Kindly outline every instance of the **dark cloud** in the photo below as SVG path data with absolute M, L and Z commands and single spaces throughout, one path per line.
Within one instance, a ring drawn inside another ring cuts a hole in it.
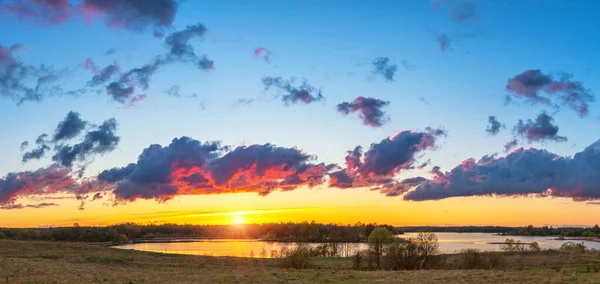
M 286 81 L 280 77 L 264 77 L 262 80 L 266 90 L 269 90 L 273 88 L 278 89 L 282 94 L 281 98 L 285 105 L 296 104 L 301 102 L 307 104 L 315 102 L 324 100 L 321 90 L 317 89 L 309 84 L 305 79 L 301 85 L 296 87 L 292 85 L 294 80 L 293 79 Z
M 2 205 L 0 206 L 0 210 L 9 210 L 18 209 L 33 208 L 40 209 L 38 208 L 52 207 L 59 206 L 58 204 L 54 203 L 49 203 L 43 202 L 45 203 L 31 204 L 24 205 L 22 204 L 12 204 Z
M 581 82 L 571 80 L 573 75 L 567 74 L 562 74 L 560 80 L 555 80 L 552 75 L 542 73 L 541 70 L 528 70 L 519 74 L 508 80 L 506 89 L 509 93 L 508 100 L 515 98 L 524 100 L 531 103 L 539 103 L 547 105 L 563 105 L 579 113 L 582 117 L 587 115 L 589 111 L 589 104 L 595 100 L 591 90 L 584 87 Z
M 271 51 L 268 49 L 263 47 L 259 47 L 254 50 L 254 56 L 260 58 L 261 58 L 265 61 L 268 62 L 270 61 Z
M 374 59 L 372 63 L 373 67 L 373 72 L 375 75 L 379 75 L 383 77 L 386 81 L 394 81 L 394 77 L 397 70 L 397 65 L 393 63 L 392 63 L 390 59 L 386 57 L 379 57 Z
M 99 126 L 91 125 L 89 122 L 82 119 L 79 113 L 71 111 L 67 115 L 65 119 L 59 123 L 55 131 L 52 139 L 48 141 L 48 135 L 44 134 L 40 135 L 36 140 L 37 148 L 23 154 L 23 162 L 27 162 L 31 160 L 43 158 L 47 152 L 53 149 L 54 153 L 52 160 L 65 167 L 72 168 L 74 161 L 79 161 L 84 162 L 95 155 L 107 153 L 116 149 L 120 139 L 116 134 L 117 123 L 115 119 L 109 119 Z M 64 141 L 80 137 L 88 126 L 90 127 L 83 136 L 83 140 L 73 145 L 65 145 Z M 52 149 L 49 145 L 53 145 Z
M 438 34 L 435 39 L 436 39 L 437 42 L 441 51 L 446 51 L 450 48 L 451 44 L 451 40 L 449 36 L 445 34 Z
M 84 130 L 87 125 L 87 121 L 82 120 L 80 114 L 76 112 L 70 111 L 67 115 L 65 119 L 59 123 L 54 133 L 53 137 L 53 141 L 56 142 L 63 140 L 68 140 L 76 137 Z
M 83 8 L 88 15 L 99 15 L 105 18 L 108 26 L 115 27 L 123 27 L 132 30 L 143 30 L 150 27 L 159 30 L 170 27 L 174 20 L 177 11 L 178 5 L 177 1 L 173 0 L 83 0 Z
M 489 116 L 488 119 L 488 125 L 486 129 L 486 132 L 491 135 L 495 135 L 499 133 L 500 130 L 505 127 L 504 124 L 500 123 L 495 116 Z
M 136 31 L 152 28 L 158 30 L 162 30 L 171 26 L 174 20 L 178 6 L 177 1 L 173 0 L 83 0 L 79 2 L 71 2 L 68 0 L 3 0 L 0 4 L 0 13 L 4 12 L 16 15 L 20 19 L 26 19 L 35 21 L 41 23 L 47 23 L 53 25 L 59 25 L 69 20 L 81 18 L 83 15 L 88 22 L 95 18 L 101 18 L 106 22 L 107 26 L 115 28 L 124 28 Z
M 74 178 L 72 179 L 68 170 L 56 166 L 52 166 L 47 168 L 42 168 L 35 171 L 30 171 L 11 173 L 0 179 L 0 204 L 12 204 L 17 198 L 22 197 L 40 194 L 50 194 L 65 191 L 72 190 L 75 184 Z
M 145 65 L 131 69 L 121 74 L 120 69 L 117 63 L 108 66 L 101 70 L 97 68 L 90 58 L 84 65 L 97 74 L 88 83 L 89 88 L 107 83 L 105 89 L 106 93 L 115 101 L 124 104 L 129 102 L 144 95 L 138 92 L 148 90 L 152 77 L 164 66 L 178 62 L 190 63 L 200 70 L 208 71 L 214 69 L 214 62 L 203 55 L 198 55 L 190 42 L 193 38 L 198 38 L 202 39 L 208 32 L 205 26 L 201 24 L 187 26 L 184 30 L 172 32 L 165 39 L 165 44 L 168 49 L 167 53 L 159 55 Z
M 231 150 L 217 142 L 202 142 L 186 137 L 173 139 L 169 146 L 152 145 L 145 149 L 139 157 L 137 163 L 121 168 L 116 168 L 102 172 L 97 178 L 101 182 L 114 184 L 114 193 L 117 199 L 132 201 L 139 198 L 166 201 L 178 195 L 217 194 L 244 192 L 254 192 L 264 196 L 275 190 L 292 190 L 302 186 L 314 187 L 323 183 L 331 166 L 311 163 L 314 158 L 295 148 L 285 148 L 267 144 L 261 145 L 241 146 Z
M 485 156 L 478 161 L 471 159 L 466 160 L 449 172 L 432 171 L 433 178 L 419 185 L 415 189 L 404 196 L 405 200 L 435 200 L 453 197 L 466 196 L 524 196 L 529 195 L 540 196 L 567 197 L 577 201 L 600 199 L 600 140 L 571 157 L 559 156 L 544 150 L 520 148 L 503 157 Z
M 366 98 L 361 96 L 356 98 L 353 102 L 342 102 L 336 106 L 337 111 L 345 115 L 352 113 L 358 113 L 359 118 L 362 120 L 364 125 L 375 127 L 379 127 L 383 124 L 388 120 L 385 116 L 385 112 L 381 109 L 386 106 L 389 105 L 389 101 L 384 101 L 379 99 L 371 98 Z
M 48 96 L 54 96 L 73 93 L 77 91 L 71 91 L 67 92 L 61 89 L 57 81 L 65 76 L 67 70 L 55 70 L 50 66 L 45 65 L 35 66 L 24 63 L 13 54 L 21 49 L 21 45 L 15 45 L 8 47 L 0 45 L 0 97 L 4 97 L 13 100 L 19 105 L 28 101 L 39 101 Z
M 44 144 L 40 145 L 36 149 L 23 153 L 22 160 L 23 163 L 26 163 L 32 160 L 37 160 L 42 158 L 45 156 L 47 152 L 51 150 L 52 149 L 48 146 Z
M 115 77 L 119 75 L 120 69 L 119 64 L 115 61 L 114 63 L 107 66 L 101 69 L 97 67 L 94 61 L 89 57 L 84 63 L 83 68 L 90 70 L 95 74 L 92 78 L 87 84 L 90 87 L 99 86 L 104 84 L 108 82 Z
M 518 145 L 518 141 L 515 139 L 512 140 L 507 142 L 504 146 L 504 152 L 507 153 Z
M 329 186 L 340 188 L 368 187 L 372 190 L 378 190 L 387 195 L 391 196 L 395 196 L 405 191 L 416 182 L 412 179 L 397 181 L 396 176 L 402 172 L 417 168 L 421 168 L 427 164 L 417 162 L 421 153 L 427 150 L 432 150 L 437 147 L 436 142 L 439 137 L 447 134 L 444 130 L 427 128 L 424 132 L 403 131 L 392 137 L 389 137 L 377 143 L 371 144 L 369 150 L 363 153 L 362 147 L 358 146 L 353 150 L 348 152 L 345 158 L 346 168 L 330 174 Z
M 563 142 L 568 141 L 566 137 L 558 135 L 559 127 L 552 124 L 554 120 L 553 118 L 544 112 L 541 112 L 535 120 L 528 119 L 525 124 L 521 119 L 515 126 L 513 130 L 514 133 L 522 138 L 527 140 L 530 143 L 535 142 L 552 141 L 559 142 Z
M 29 142 L 28 141 L 24 141 L 21 143 L 20 150 L 23 151 L 29 146 Z
M 69 0 L 29 0 L 25 1 L 21 0 L 5 0 L 0 2 L 0 14 L 3 12 L 14 14 L 20 19 L 32 19 L 41 22 L 53 24 L 60 24 L 70 19 L 75 13 L 75 9 L 69 2 Z
M 194 63 L 199 70 L 214 70 L 214 62 L 206 57 L 197 55 L 194 48 L 189 42 L 194 38 L 202 38 L 206 35 L 208 31 L 205 26 L 201 24 L 196 24 L 198 25 L 187 26 L 184 30 L 175 32 L 165 38 L 165 44 L 170 48 L 167 58 L 173 60 L 180 60 Z
M 66 167 L 72 167 L 75 160 L 84 162 L 94 155 L 103 154 L 115 150 L 121 138 L 116 135 L 117 123 L 115 119 L 109 119 L 99 126 L 91 130 L 86 133 L 82 142 L 72 145 L 59 145 L 55 146 L 55 154 L 52 158 L 52 160 Z

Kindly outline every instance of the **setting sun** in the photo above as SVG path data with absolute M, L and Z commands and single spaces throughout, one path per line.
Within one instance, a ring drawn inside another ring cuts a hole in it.
M 241 216 L 235 216 L 233 220 L 233 223 L 238 225 L 243 224 L 244 224 L 244 218 Z

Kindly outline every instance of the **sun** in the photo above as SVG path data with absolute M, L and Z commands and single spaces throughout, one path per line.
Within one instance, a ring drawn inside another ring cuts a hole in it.
M 244 224 L 244 218 L 241 216 L 236 216 L 235 218 L 234 216 L 233 222 L 234 224 L 239 225 Z

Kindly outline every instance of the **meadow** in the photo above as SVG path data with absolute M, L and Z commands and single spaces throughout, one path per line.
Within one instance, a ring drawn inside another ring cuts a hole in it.
M 493 253 L 504 260 L 504 266 L 491 269 L 462 269 L 466 258 L 459 254 L 438 256 L 444 260 L 430 269 L 408 271 L 357 270 L 352 268 L 352 258 L 315 258 L 307 269 L 296 269 L 284 268 L 280 259 L 269 259 L 199 256 L 178 255 L 114 249 L 105 243 L 82 243 L 0 240 L 0 282 L 13 283 L 599 283 L 600 254 L 593 252 L 578 253 L 557 251 L 547 251 L 520 253 Z

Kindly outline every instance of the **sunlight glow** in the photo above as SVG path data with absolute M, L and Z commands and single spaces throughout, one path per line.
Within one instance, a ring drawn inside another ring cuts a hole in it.
M 239 225 L 244 224 L 244 220 L 243 216 L 236 216 L 235 218 L 234 216 L 233 222 L 234 224 Z

